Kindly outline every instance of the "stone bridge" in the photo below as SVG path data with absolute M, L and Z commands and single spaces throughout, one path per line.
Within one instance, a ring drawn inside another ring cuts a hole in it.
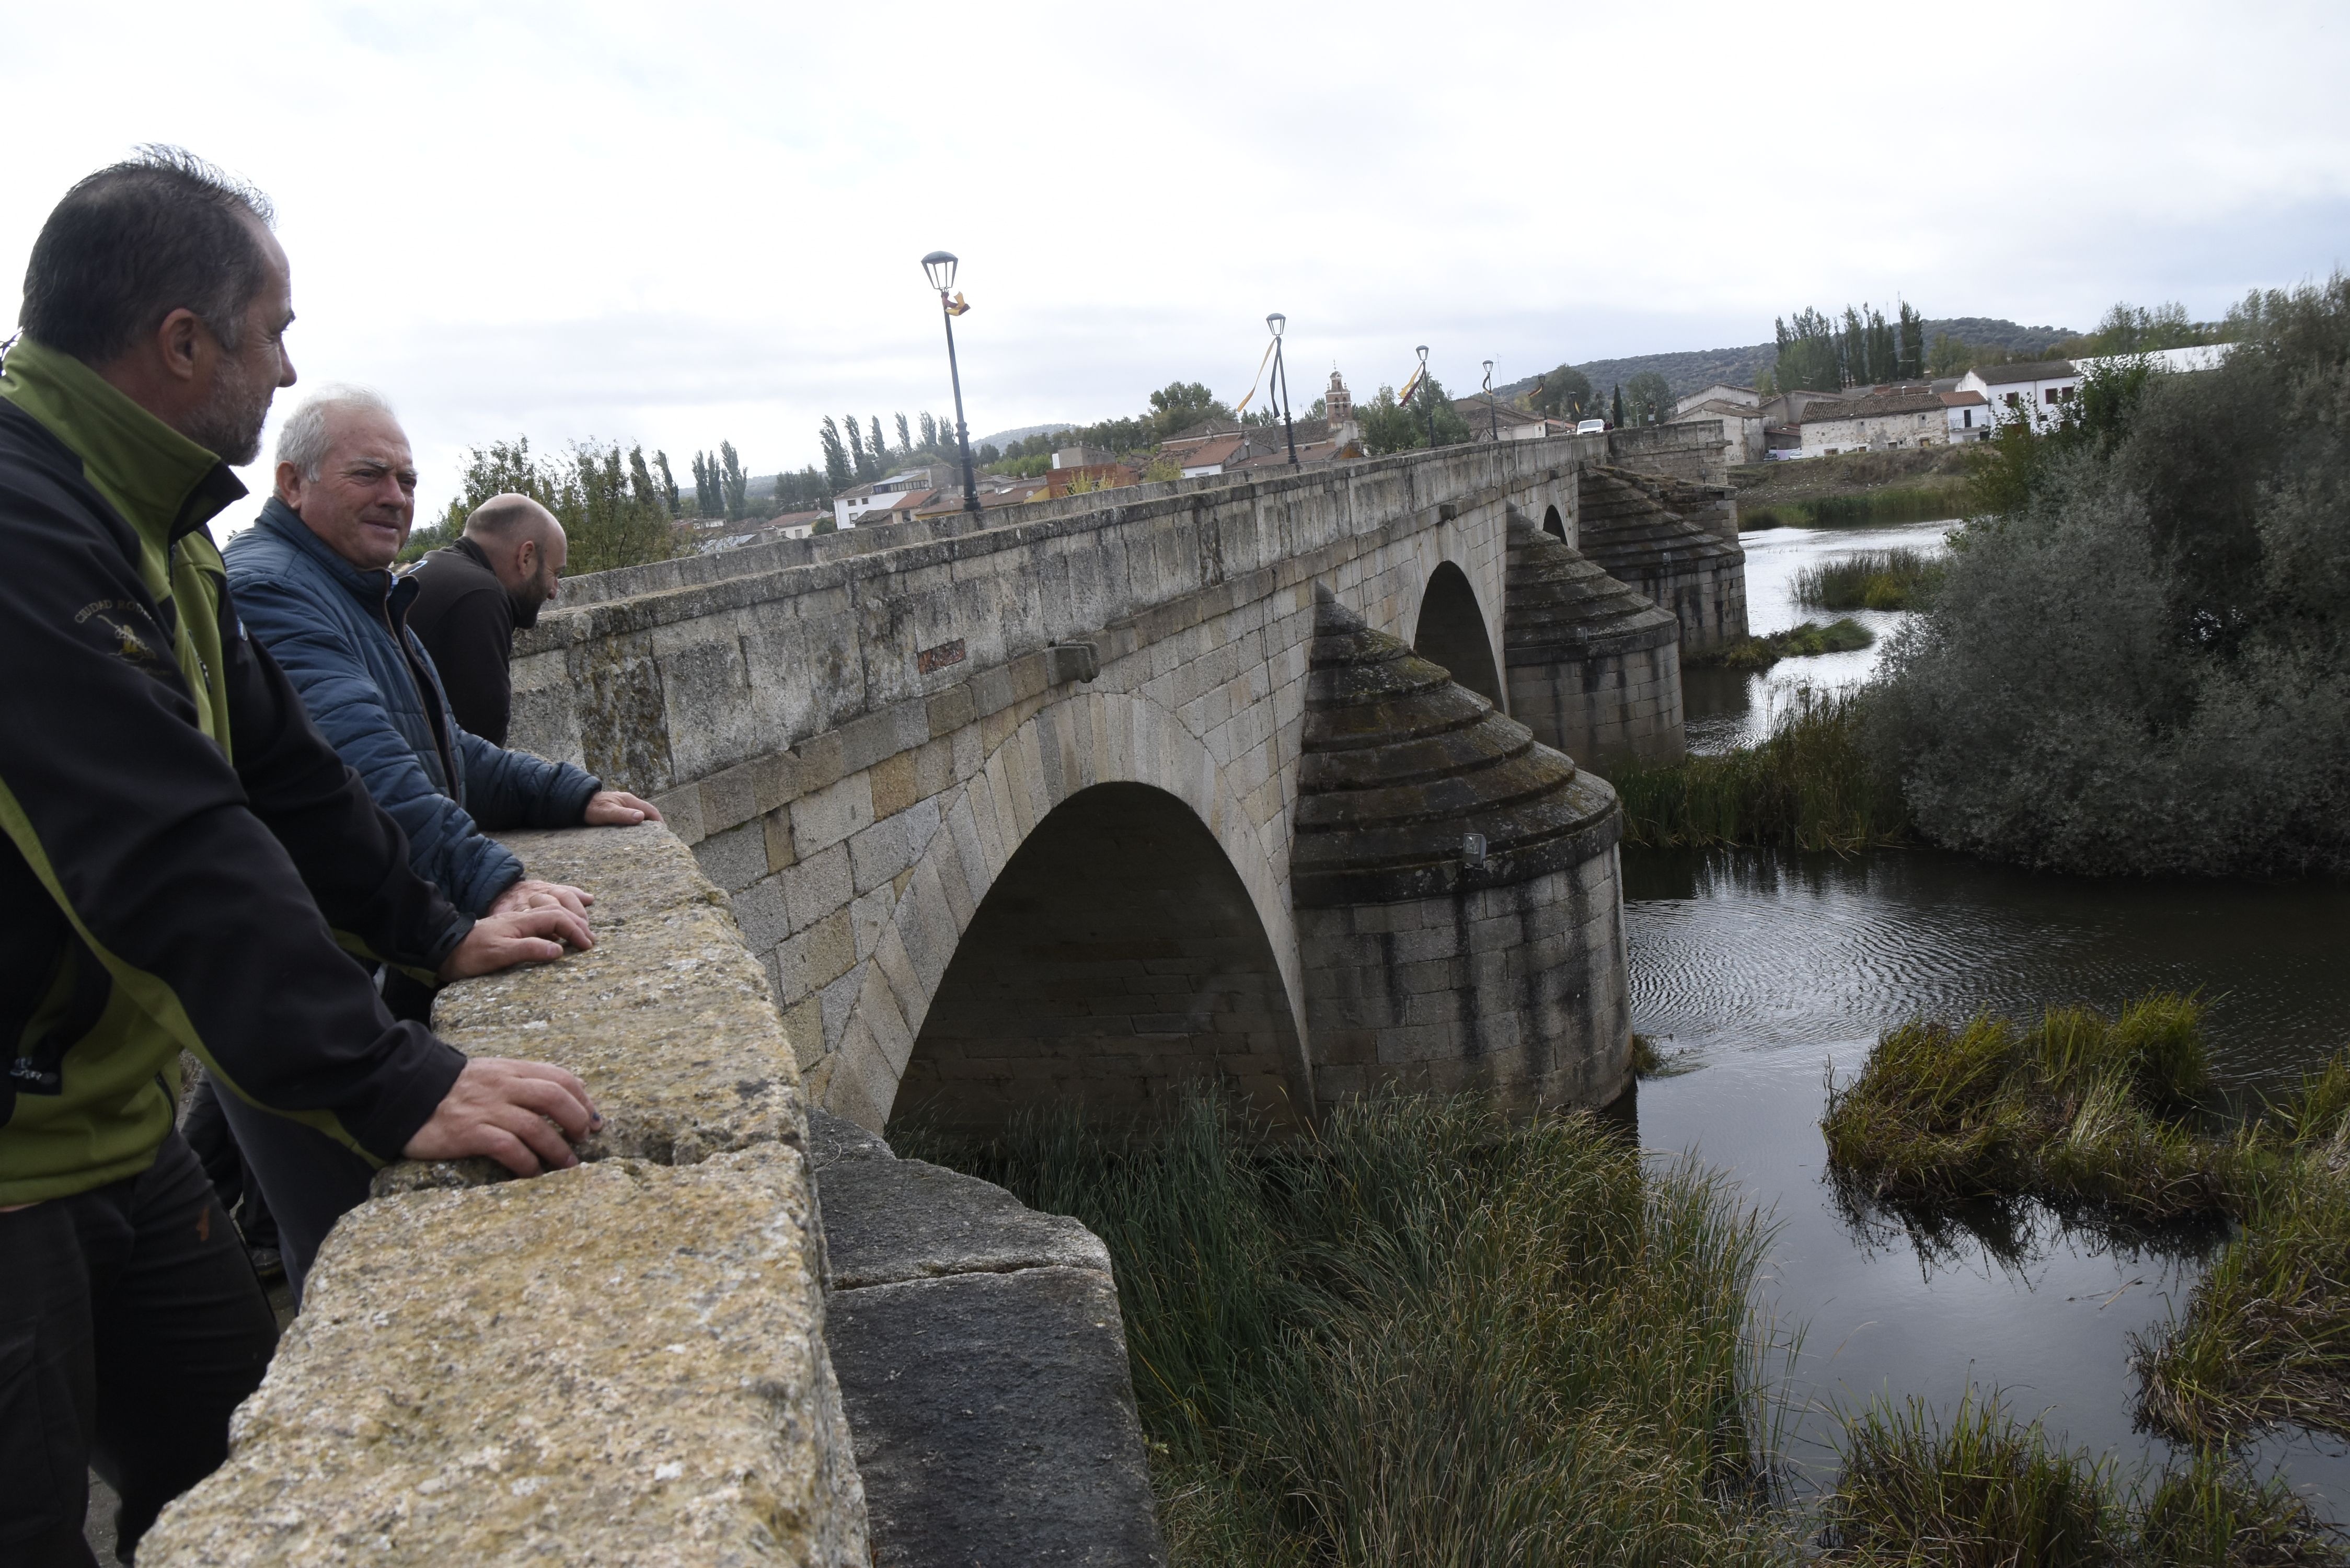
M 1742 559 L 1723 491 L 1702 483 L 1700 428 L 1627 433 L 1614 462 L 1604 436 L 1461 447 L 1273 476 L 1211 476 L 1024 506 L 1015 521 L 960 516 L 691 558 L 581 579 L 517 646 L 515 742 L 658 798 L 765 961 L 808 1087 L 820 1105 L 878 1131 L 895 1115 L 982 1126 L 1041 1100 L 1126 1114 L 1202 1074 L 1247 1091 L 1272 1116 L 1292 1116 L 1378 1083 L 1492 1092 L 1519 1105 L 1606 1102 L 1627 1086 L 1628 1042 L 1609 767 L 1680 751 L 1679 652 L 1744 632 Z

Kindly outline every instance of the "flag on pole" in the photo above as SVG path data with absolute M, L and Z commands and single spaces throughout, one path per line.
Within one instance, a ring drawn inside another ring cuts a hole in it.
M 1236 415 L 1246 410 L 1262 381 L 1265 368 L 1272 356 L 1274 345 L 1269 342 L 1263 355 L 1261 358 L 1260 365 L 1248 393 L 1237 405 L 1234 411 Z
M 1425 374 L 1425 366 L 1416 367 L 1398 395 L 1398 403 L 1409 403 Z
M 947 315 L 951 317 L 960 317 L 971 308 L 959 290 L 950 303 L 946 303 L 944 307 Z

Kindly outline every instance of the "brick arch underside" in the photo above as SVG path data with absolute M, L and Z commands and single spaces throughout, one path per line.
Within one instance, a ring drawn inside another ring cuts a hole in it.
M 910 873 L 879 938 L 820 1090 L 826 1107 L 879 1131 L 895 1113 L 921 1109 L 931 1120 L 985 1127 L 1020 1106 L 1073 1098 L 1115 1114 L 1204 1071 L 1243 1086 L 1273 1108 L 1311 1105 L 1295 933 L 1278 863 L 1204 744 L 1170 711 L 1137 695 L 1080 692 L 1038 711 L 991 754 L 972 779 L 941 796 L 938 827 Z

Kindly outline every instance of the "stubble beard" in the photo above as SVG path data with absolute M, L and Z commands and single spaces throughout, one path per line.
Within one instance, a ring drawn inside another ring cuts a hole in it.
M 234 356 L 224 356 L 209 398 L 190 417 L 183 433 L 216 454 L 232 468 L 252 463 L 259 456 L 263 430 L 276 387 L 250 374 Z

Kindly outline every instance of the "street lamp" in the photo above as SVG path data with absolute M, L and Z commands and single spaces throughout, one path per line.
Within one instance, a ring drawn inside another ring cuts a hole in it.
M 976 515 L 983 509 L 977 494 L 974 470 L 960 386 L 959 371 L 952 329 L 952 318 L 968 309 L 968 306 L 950 296 L 958 265 L 958 258 L 952 254 L 940 249 L 924 256 L 921 263 L 930 285 L 938 292 L 944 319 L 957 422 L 965 498 L 962 509 Z
M 1429 447 L 1432 452 L 1437 444 L 1433 399 L 1430 394 L 1428 372 L 1429 347 L 1422 345 L 1416 348 L 1420 371 L 1419 389 L 1419 399 L 1427 416 L 1429 433 Z
M 1267 315 L 1266 323 L 1273 335 L 1274 358 L 1274 380 L 1282 405 L 1290 465 L 1294 468 L 1299 465 L 1290 412 L 1282 348 L 1282 339 L 1286 319 L 1285 315 L 1276 312 Z
M 1493 394 L 1492 377 L 1495 361 L 1490 358 L 1482 362 L 1484 375 L 1483 389 L 1488 398 L 1492 441 L 1498 445 L 1498 405 Z

